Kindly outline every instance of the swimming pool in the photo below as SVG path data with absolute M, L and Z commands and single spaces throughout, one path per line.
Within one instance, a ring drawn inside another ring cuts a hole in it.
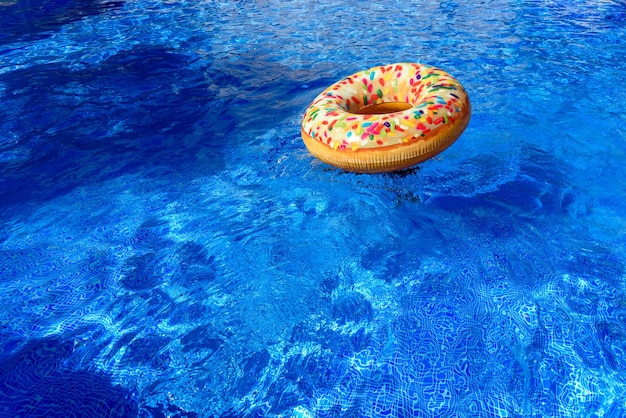
M 280 0 L 241 2 L 18 0 L 0 5 L 0 220 L 0 416 L 286 417 L 532 417 L 626 416 L 626 117 L 623 108 L 626 101 L 626 4 L 622 1 L 486 1 L 482 3 L 392 0 L 382 3 Z M 382 175 L 358 175 L 331 168 L 309 156 L 300 139 L 300 119 L 310 101 L 328 85 L 360 69 L 400 61 L 421 62 L 443 67 L 462 82 L 472 99 L 473 117 L 464 135 L 447 151 L 409 171 Z

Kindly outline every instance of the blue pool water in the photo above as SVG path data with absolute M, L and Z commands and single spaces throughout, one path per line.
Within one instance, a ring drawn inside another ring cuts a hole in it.
M 204 1 L 0 0 L 0 417 L 620 417 L 626 415 L 626 5 L 623 0 L 490 0 L 482 2 L 400 1 L 372 3 L 330 0 Z M 428 63 L 447 70 L 463 83 L 472 100 L 473 117 L 464 135 L 447 151 L 409 171 L 382 175 L 350 174 L 313 160 L 300 141 L 300 118 L 311 100 L 330 83 L 370 66 L 403 61 Z

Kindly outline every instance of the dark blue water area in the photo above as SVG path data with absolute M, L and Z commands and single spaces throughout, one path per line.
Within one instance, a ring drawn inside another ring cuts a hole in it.
M 138 405 L 132 394 L 126 389 L 112 383 L 111 378 L 101 373 L 75 368 L 76 359 L 75 342 L 71 340 L 65 341 L 54 338 L 29 341 L 25 346 L 10 356 L 3 356 L 0 360 L 2 367 L 0 378 L 0 404 L 3 416 L 76 417 L 99 416 L 113 416 L 117 417 L 136 416 L 138 412 Z
M 202 120 L 207 114 L 225 125 L 234 122 L 226 109 L 213 110 L 215 99 L 194 73 L 187 69 L 189 58 L 161 47 L 138 47 L 112 56 L 96 68 L 87 68 L 81 71 L 72 71 L 62 64 L 42 64 L 15 71 L 2 79 L 9 90 L 17 92 L 4 109 L 6 130 L 20 133 L 8 150 L 17 153 L 28 151 L 28 159 L 17 158 L 3 165 L 2 193 L 11 195 L 12 199 L 2 199 L 6 205 L 20 200 L 24 203 L 37 203 L 65 194 L 79 185 L 94 182 L 101 182 L 124 173 L 154 170 L 171 171 L 173 176 L 189 157 L 181 139 L 199 122 L 207 124 L 214 121 Z M 219 148 L 211 146 L 211 138 L 205 138 L 202 146 L 212 150 L 208 152 L 209 164 L 220 168 Z M 178 94 L 162 90 L 159 86 L 171 84 L 178 79 L 190 80 Z M 12 127 L 20 123 L 19 119 L 12 117 L 17 110 L 21 118 L 29 118 L 30 124 L 19 130 Z M 198 106 L 185 106 L 190 102 L 197 102 Z M 75 90 L 86 90 L 82 94 Z
M 0 44 L 7 44 L 18 41 L 31 41 L 41 39 L 50 36 L 62 26 L 75 22 L 83 18 L 118 9 L 123 5 L 123 1 L 84 1 L 68 0 L 64 1 L 52 0 L 36 1 L 24 0 L 18 2 L 3 0 L 0 4 L 3 8 L 0 14 L 0 26 L 2 30 L 0 34 Z
M 488 4 L 395 1 L 367 4 L 348 1 L 190 2 L 0 1 L 0 417 L 626 417 L 626 198 L 625 57 L 626 5 L 619 1 L 590 2 L 493 1 Z M 401 61 L 425 62 L 446 68 L 464 84 L 472 100 L 473 116 L 465 134 L 444 153 L 412 169 L 380 175 L 346 173 L 310 157 L 300 139 L 301 116 L 312 99 L 332 82 L 368 66 Z

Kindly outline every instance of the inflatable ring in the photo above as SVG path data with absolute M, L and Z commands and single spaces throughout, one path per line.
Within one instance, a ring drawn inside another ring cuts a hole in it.
M 301 131 L 305 145 L 312 154 L 324 162 L 349 171 L 370 173 L 393 171 L 410 167 L 436 155 L 446 149 L 462 134 L 470 119 L 471 105 L 466 91 L 454 77 L 442 70 L 428 65 L 409 63 L 400 63 L 376 67 L 352 75 L 329 87 L 317 96 L 304 114 Z

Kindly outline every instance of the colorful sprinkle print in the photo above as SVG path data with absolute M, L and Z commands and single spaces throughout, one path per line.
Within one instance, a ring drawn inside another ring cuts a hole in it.
M 356 150 L 360 148 L 379 148 L 428 139 L 430 133 L 443 129 L 455 123 L 467 110 L 469 103 L 467 94 L 459 82 L 443 70 L 427 65 L 411 63 L 400 63 L 376 67 L 352 75 L 331 86 L 317 96 L 304 115 L 302 125 L 304 133 L 336 150 Z M 356 114 L 359 110 L 367 106 L 387 102 L 403 102 L 413 106 L 406 110 L 383 114 Z

